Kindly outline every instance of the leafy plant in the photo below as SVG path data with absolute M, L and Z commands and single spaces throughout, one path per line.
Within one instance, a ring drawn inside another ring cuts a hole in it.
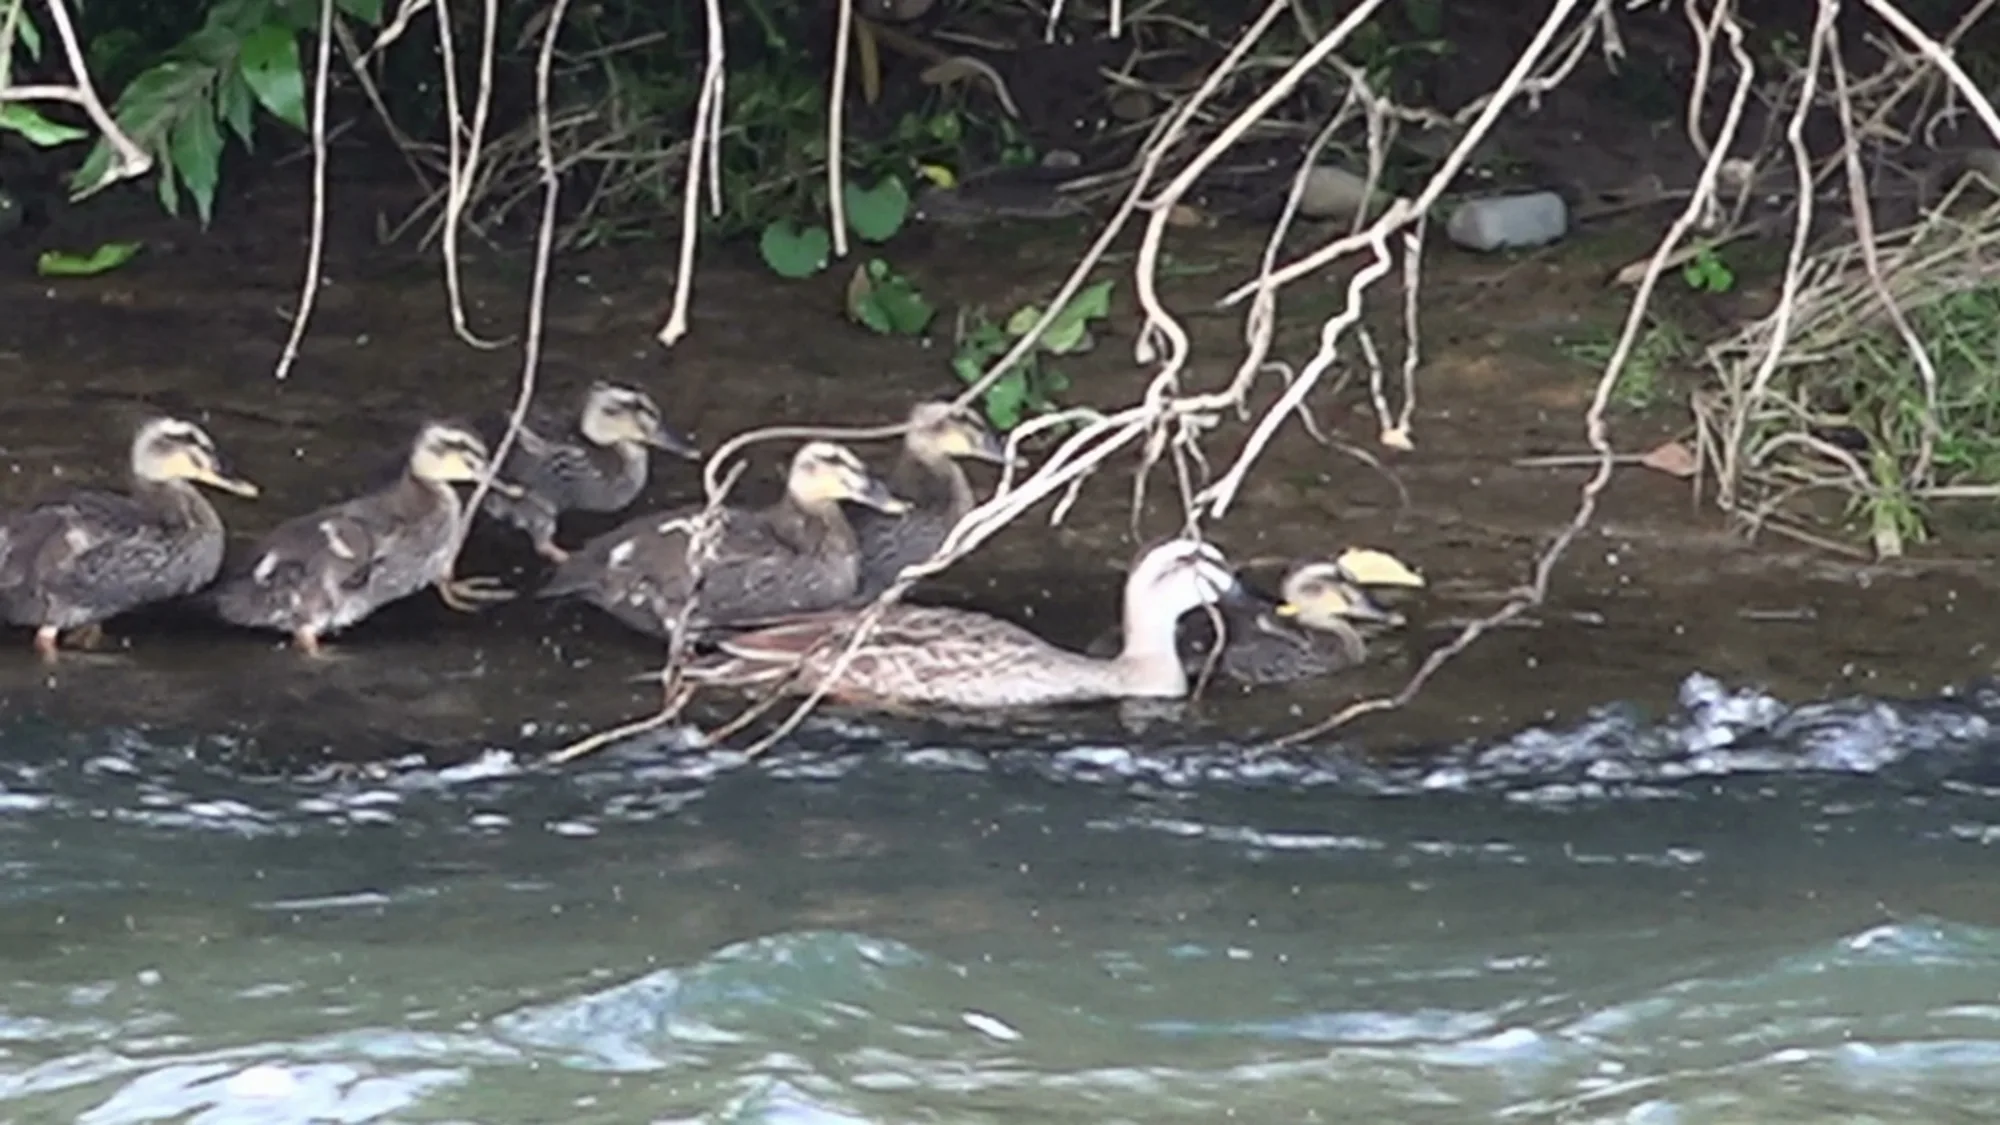
M 922 333 L 934 317 L 935 310 L 906 276 L 891 269 L 886 262 L 878 257 L 857 268 L 848 286 L 846 298 L 847 313 L 850 318 L 881 335 L 915 336 Z
M 1728 292 L 1735 287 L 1735 274 L 1711 246 L 1703 246 L 1692 260 L 1685 264 L 1682 271 L 1683 279 L 1689 288 L 1697 291 L 1719 294 Z
M 257 108 L 302 132 L 307 130 L 305 80 L 297 37 L 317 28 L 319 6 L 300 0 L 222 0 L 210 9 L 203 25 L 126 84 L 113 108 L 114 117 L 135 143 L 154 157 L 159 166 L 157 189 L 163 208 L 177 215 L 184 190 L 204 226 L 211 221 L 225 143 L 225 125 L 247 150 L 253 148 Z M 75 195 L 86 195 L 101 186 L 114 153 L 101 137 L 70 181 Z M 338 0 L 337 11 L 373 25 L 381 18 L 381 0 Z
M 892 176 L 883 178 L 874 188 L 864 189 L 851 180 L 844 185 L 843 199 L 848 227 L 857 237 L 872 243 L 882 243 L 893 237 L 903 226 L 910 215 L 912 203 L 908 190 L 899 177 Z
M 848 229 L 859 239 L 873 243 L 885 242 L 901 230 L 911 214 L 912 200 L 900 177 L 883 177 L 873 188 L 864 188 L 851 181 L 844 186 L 843 197 Z M 765 225 L 759 239 L 760 253 L 767 265 L 782 277 L 797 279 L 813 276 L 828 266 L 832 245 L 831 235 L 823 223 L 801 226 L 790 219 L 780 218 Z
M 1068 355 L 1087 350 L 1092 343 L 1088 324 L 1107 315 L 1113 282 L 1104 280 L 1080 290 L 1057 314 L 1031 350 L 996 379 L 984 392 L 983 403 L 988 419 L 997 430 L 1010 431 L 1027 416 L 1055 411 L 1054 397 L 1069 389 L 1069 378 L 1041 358 L 1045 355 Z M 1016 310 L 1003 323 L 995 324 L 977 310 L 962 318 L 951 368 L 967 384 L 976 384 L 991 364 L 1007 352 L 1037 323 L 1043 312 L 1039 306 L 1029 305 Z
M 760 254 L 768 266 L 782 277 L 800 279 L 812 276 L 826 268 L 832 248 L 831 237 L 825 227 L 817 225 L 801 228 L 788 220 L 780 220 L 765 226 L 759 241 Z
M 89 134 L 83 130 L 52 122 L 30 106 L 20 102 L 0 102 L 0 130 L 16 133 L 38 147 L 53 147 L 85 138 Z M 31 61 L 38 61 L 41 54 L 41 39 L 37 28 L 24 9 L 25 0 L 13 0 L 0 15 L 0 46 L 17 42 Z M 11 51 L 0 52 L 0 87 L 11 84 L 13 59 Z

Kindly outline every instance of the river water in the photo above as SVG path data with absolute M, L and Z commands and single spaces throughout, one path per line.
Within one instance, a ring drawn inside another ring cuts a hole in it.
M 451 770 L 409 761 L 381 776 L 258 778 L 218 764 L 212 749 L 131 731 L 72 731 L 21 718 L 0 730 L 0 1119 L 19 1123 L 594 1122 L 1643 1122 L 1984 1122 L 2000 1114 L 2000 901 L 1991 878 L 2000 811 L 1990 779 L 2000 694 L 1977 689 L 1919 705 L 1845 701 L 1798 707 L 1694 676 L 1668 715 L 1608 706 L 1579 722 L 1390 766 L 1345 749 L 1262 756 L 1226 747 L 1136 752 L 1098 745 L 991 752 L 938 742 L 894 744 L 854 723 L 820 723 L 756 763 L 656 736 L 553 771 L 494 748 Z

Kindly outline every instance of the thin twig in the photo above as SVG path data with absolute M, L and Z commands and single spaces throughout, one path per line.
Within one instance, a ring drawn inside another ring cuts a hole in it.
M 655 337 L 663 347 L 672 347 L 688 332 L 688 315 L 694 281 L 694 258 L 698 241 L 700 191 L 704 157 L 718 161 L 719 140 L 716 136 L 725 83 L 725 49 L 720 0 L 705 0 L 707 31 L 707 62 L 694 113 L 693 138 L 688 155 L 688 170 L 683 189 L 682 226 L 674 293 L 670 315 Z M 711 169 L 711 176 L 719 192 L 719 176 Z M 719 196 L 714 205 L 720 211 Z
M 551 74 L 556 42 L 562 29 L 569 0 L 554 0 L 537 57 L 535 90 L 538 151 L 545 195 L 537 236 L 526 318 L 522 372 L 515 400 L 503 435 L 492 451 L 488 471 L 480 478 L 465 506 L 457 537 L 455 557 L 526 421 L 535 392 L 546 314 L 546 300 L 561 185 L 556 166 L 550 127 Z
M 333 0 L 322 0 L 321 7 L 312 117 L 310 122 L 313 169 L 311 216 L 307 264 L 298 307 L 293 318 L 287 341 L 274 372 L 274 379 L 285 380 L 295 362 L 321 286 L 325 237 L 328 151 L 326 116 L 331 62 L 332 28 L 337 17 Z

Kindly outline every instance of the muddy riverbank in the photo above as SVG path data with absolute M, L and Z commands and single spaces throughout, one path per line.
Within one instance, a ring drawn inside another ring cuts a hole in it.
M 33 277 L 28 254 L 9 254 L 0 281 L 0 501 L 13 502 L 69 480 L 117 479 L 128 422 L 141 407 L 196 411 L 264 497 L 219 503 L 238 541 L 349 490 L 427 415 L 491 410 L 513 396 L 519 349 L 474 350 L 453 336 L 435 259 L 374 246 L 372 196 L 359 184 L 336 189 L 326 294 L 291 378 L 272 379 L 296 296 L 306 213 L 298 183 L 270 181 L 239 200 L 207 235 L 133 208 L 96 208 L 43 238 L 145 237 L 149 252 L 111 278 L 53 283 Z M 1366 721 L 1348 736 L 1386 750 L 1510 730 L 1615 698 L 1663 704 L 1690 670 L 1763 686 L 1785 697 L 1924 694 L 1987 671 L 1985 625 L 2000 607 L 1984 539 L 1943 543 L 1955 558 L 1866 567 L 1773 539 L 1748 545 L 1692 503 L 1684 481 L 1623 469 L 1531 625 L 1495 632 L 1446 669 L 1407 711 Z M 1145 736 L 1185 741 L 1288 730 L 1363 692 L 1395 687 L 1422 653 L 1526 579 L 1534 552 L 1571 516 L 1583 471 L 1514 468 L 1520 456 L 1581 448 L 1580 414 L 1595 375 L 1553 343 L 1616 320 L 1622 295 L 1604 288 L 1606 237 L 1587 232 L 1559 251 L 1503 262 L 1437 248 L 1425 266 L 1428 339 L 1413 452 L 1392 460 L 1409 502 L 1382 476 L 1288 426 L 1215 536 L 1239 559 L 1317 554 L 1345 542 L 1387 546 L 1427 571 L 1434 590 L 1411 607 L 1412 633 L 1361 676 L 1205 703 L 1186 726 Z M 0 655 L 0 706 L 11 714 L 214 733 L 217 749 L 286 746 L 348 758 L 495 746 L 538 749 L 647 710 L 656 693 L 629 680 L 656 662 L 656 648 L 586 609 L 527 601 L 477 616 L 454 614 L 426 596 L 394 608 L 341 639 L 339 658 L 314 664 L 264 638 L 167 611 L 114 625 L 117 652 L 42 668 L 21 632 Z M 880 424 L 896 420 L 915 397 L 955 392 L 944 343 L 871 338 L 837 317 L 837 278 L 783 283 L 728 248 L 704 251 L 691 336 L 669 357 L 651 343 L 671 293 L 670 255 L 652 247 L 592 253 L 557 264 L 543 378 L 560 395 L 597 376 L 639 382 L 709 447 L 748 427 L 773 423 Z M 1012 615 L 1079 646 L 1115 615 L 1116 566 L 1129 555 L 1129 463 L 1096 479 L 1061 528 L 1035 512 L 948 576 L 937 592 Z M 927 231 L 896 259 L 942 305 L 1012 306 L 1053 290 L 1075 249 L 1050 240 L 1000 264 L 983 232 Z M 1173 251 L 1189 268 L 1163 284 L 1170 307 L 1199 311 L 1255 258 L 1261 231 L 1187 235 Z M 1129 362 L 1133 311 L 1123 272 L 1109 331 L 1093 354 L 1069 365 L 1075 402 L 1127 403 L 1145 379 Z M 525 258 L 475 253 L 464 270 L 474 329 L 493 338 L 518 331 L 528 272 Z M 1308 284 L 1285 305 L 1281 354 L 1299 360 L 1340 290 Z M 1239 352 L 1236 318 L 1192 312 L 1196 370 L 1220 378 Z M 537 569 L 519 542 L 479 534 L 460 569 L 532 582 Z M 1325 426 L 1362 445 L 1374 434 L 1362 394 L 1351 388 L 1311 402 Z M 1686 415 L 1669 405 L 1616 418 L 1616 441 L 1636 452 L 1675 432 Z M 697 497 L 689 468 L 664 462 L 641 503 L 660 507 Z M 747 479 L 753 495 L 776 487 L 776 448 Z M 1247 432 L 1232 423 L 1215 441 L 1226 452 Z M 604 524 L 581 519 L 564 531 L 570 542 Z M 1085 732 L 1114 721 L 1094 712 L 1078 718 Z M 1149 530 L 1168 526 L 1165 507 L 1146 514 Z

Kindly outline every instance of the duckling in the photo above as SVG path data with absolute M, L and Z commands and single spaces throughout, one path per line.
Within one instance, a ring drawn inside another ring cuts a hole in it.
M 526 495 L 517 498 L 490 490 L 482 506 L 484 513 L 528 533 L 537 553 L 558 565 L 569 553 L 553 541 L 563 511 L 614 512 L 632 503 L 647 482 L 649 466 L 648 447 L 699 462 L 702 453 L 689 436 L 663 424 L 659 408 L 647 394 L 630 388 L 599 382 L 588 389 L 578 417 L 567 425 L 539 411 L 530 416 L 509 449 L 499 476 L 525 490 Z M 507 418 L 489 419 L 482 429 L 489 448 L 496 448 L 505 432 Z
M 1254 597 L 1221 606 L 1225 642 L 1217 659 L 1216 673 L 1243 685 L 1264 685 L 1308 678 L 1359 665 L 1367 656 L 1367 638 L 1359 626 L 1400 627 L 1404 617 L 1382 607 L 1361 588 L 1365 585 L 1422 587 L 1423 580 L 1398 560 L 1380 551 L 1350 550 L 1333 562 L 1319 561 L 1294 566 L 1282 583 L 1283 600 L 1274 605 Z M 1204 615 L 1190 615 L 1179 637 L 1183 661 L 1192 673 L 1207 662 L 1214 640 L 1213 623 Z
M 1422 587 L 1425 581 L 1401 561 L 1379 550 L 1349 549 L 1335 560 L 1298 563 L 1287 572 L 1278 601 L 1246 589 L 1243 597 L 1228 599 L 1217 606 L 1225 641 L 1214 665 L 1214 675 L 1249 687 L 1325 675 L 1365 660 L 1367 636 L 1375 630 L 1400 626 L 1404 618 L 1383 608 L 1364 591 L 1364 587 Z M 1189 675 L 1199 675 L 1208 664 L 1216 641 L 1216 618 L 1207 613 L 1187 615 L 1180 623 L 1177 644 Z M 1096 638 L 1086 651 L 1100 655 L 1116 652 L 1117 636 L 1109 632 Z
M 36 627 L 34 646 L 45 661 L 57 659 L 59 632 L 76 629 L 85 645 L 101 635 L 101 622 L 141 606 L 195 593 L 213 581 L 223 561 L 226 535 L 216 511 L 194 485 L 203 484 L 244 497 L 258 496 L 257 486 L 227 471 L 210 436 L 196 424 L 173 418 L 152 418 L 139 426 L 130 448 L 131 494 L 83 489 L 47 499 L 0 519 L 0 613 L 9 623 Z
M 412 446 L 401 478 L 363 495 L 282 523 L 261 540 L 249 569 L 223 580 L 211 602 L 224 621 L 247 627 L 288 631 L 297 647 L 309 655 L 320 654 L 322 637 L 354 625 L 385 605 L 435 585 L 448 606 L 468 611 L 481 601 L 503 600 L 512 594 L 492 587 L 490 579 L 451 579 L 464 503 L 452 485 L 478 481 L 488 470 L 488 449 L 476 432 L 454 424 L 433 421 L 422 427 Z M 494 488 L 519 490 L 504 482 L 494 481 Z
M 950 529 L 976 504 L 971 485 L 957 459 L 966 458 L 1004 464 L 1006 452 L 987 426 L 947 402 L 923 402 L 911 409 L 902 452 L 886 480 L 892 494 L 911 503 L 912 509 L 896 517 L 863 510 L 852 518 L 861 553 L 861 577 L 855 600 L 871 601 L 893 583 L 903 567 L 926 560 L 942 544 Z
M 709 560 L 702 566 L 699 605 L 693 624 L 704 629 L 741 620 L 831 607 L 852 599 L 859 579 L 859 545 L 839 502 L 849 500 L 892 515 L 908 508 L 846 448 L 829 442 L 811 442 L 800 449 L 790 463 L 785 497 L 764 510 L 723 507 Z M 562 563 L 540 593 L 541 597 L 581 597 L 640 632 L 665 639 L 694 590 L 688 548 L 700 507 L 639 517 L 587 543 Z
M 889 708 L 942 707 L 966 710 L 1039 706 L 1125 698 L 1179 699 L 1187 695 L 1190 681 L 1176 648 L 1176 623 L 1191 610 L 1244 594 L 1231 567 L 1217 547 L 1190 539 L 1174 539 L 1152 548 L 1131 570 L 1124 589 L 1123 645 L 1116 657 L 1099 658 L 1059 648 L 1010 622 L 968 610 L 895 604 L 882 609 L 877 627 L 829 686 L 828 696 L 841 701 Z M 685 671 L 688 682 L 736 688 L 776 685 L 793 694 L 810 693 L 830 675 L 865 611 L 849 609 L 809 614 L 717 641 L 717 652 L 696 657 Z

